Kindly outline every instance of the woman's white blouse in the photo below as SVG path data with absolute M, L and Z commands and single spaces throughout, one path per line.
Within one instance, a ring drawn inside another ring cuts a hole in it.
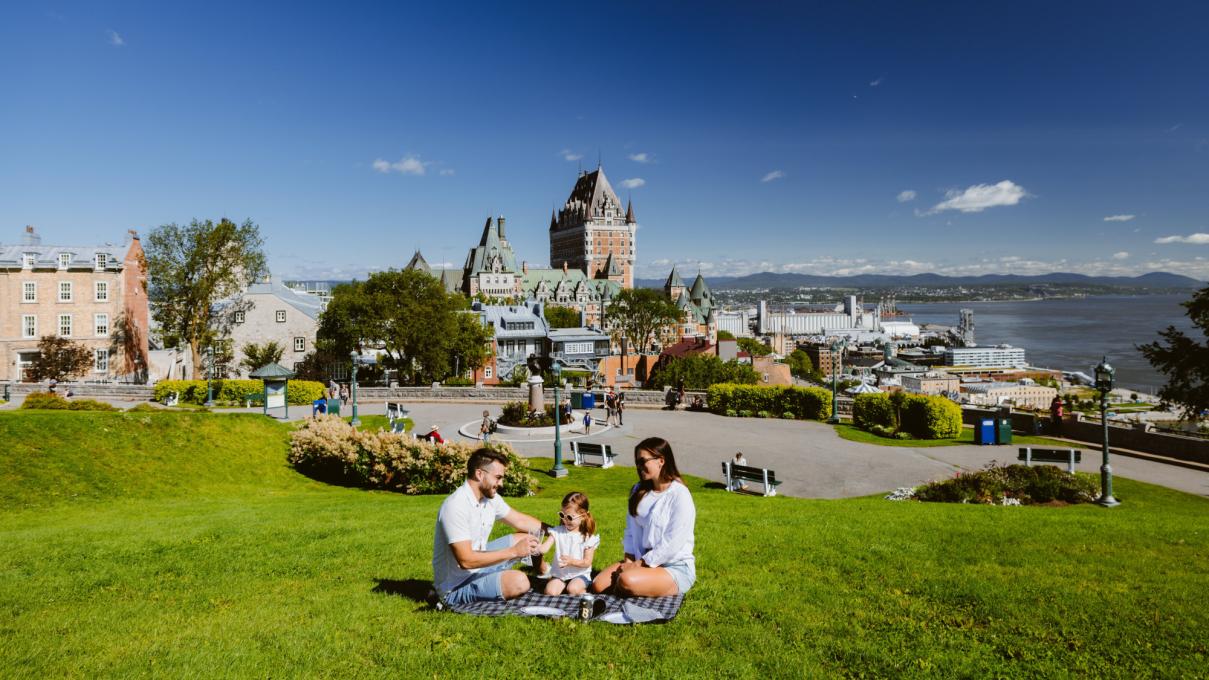
M 649 492 L 638 505 L 636 517 L 627 513 L 623 545 L 624 552 L 642 560 L 649 566 L 661 566 L 666 564 L 693 560 L 695 520 L 695 507 L 689 490 L 680 481 L 674 481 L 662 492 Z

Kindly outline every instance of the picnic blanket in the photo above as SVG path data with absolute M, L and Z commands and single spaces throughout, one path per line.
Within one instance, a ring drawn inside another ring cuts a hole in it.
M 574 618 L 578 615 L 581 597 L 569 595 L 548 595 L 531 591 L 515 599 L 506 601 L 482 601 L 450 606 L 442 604 L 441 608 L 458 613 L 486 616 L 518 615 L 559 617 L 558 611 L 563 612 L 567 617 Z M 611 595 L 596 595 L 597 603 L 592 621 L 626 624 L 655 622 L 662 623 L 675 618 L 683 601 L 683 594 L 661 597 L 641 597 L 623 598 Z

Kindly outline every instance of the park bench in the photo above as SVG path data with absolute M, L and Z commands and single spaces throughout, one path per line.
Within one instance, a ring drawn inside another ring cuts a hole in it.
M 1044 463 L 1067 464 L 1069 473 L 1074 474 L 1076 463 L 1081 462 L 1081 451 L 1076 449 L 1054 449 L 1030 447 L 1020 447 L 1018 454 L 1018 460 L 1025 461 L 1026 466 L 1030 466 L 1034 463 Z
M 400 420 L 409 416 L 409 412 L 404 408 L 402 403 L 391 402 L 387 402 L 386 407 L 386 414 L 389 422 L 392 426 L 396 420 Z
M 572 441 L 571 446 L 574 458 L 574 465 L 579 466 L 587 464 L 589 457 L 600 459 L 600 468 L 608 468 L 613 466 L 613 459 L 617 456 L 612 450 L 610 445 L 584 442 Z
M 263 406 L 265 401 L 265 397 L 263 392 L 257 392 L 255 393 L 245 395 L 245 407 L 250 408 L 253 406 Z
M 774 471 L 762 468 L 735 464 L 731 461 L 724 461 L 722 464 L 728 490 L 734 490 L 737 486 L 736 481 L 749 481 L 763 484 L 764 488 L 763 495 L 767 497 L 776 495 L 776 486 L 780 485 L 781 481 L 776 480 Z

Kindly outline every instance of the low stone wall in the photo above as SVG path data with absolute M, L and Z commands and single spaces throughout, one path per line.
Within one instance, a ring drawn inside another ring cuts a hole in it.
M 124 400 L 137 401 L 151 400 L 153 390 L 151 386 L 143 385 L 108 383 L 60 383 L 56 389 L 57 394 L 64 394 L 69 387 L 75 396 L 82 397 L 105 397 Z M 25 395 L 36 392 L 46 392 L 48 388 L 47 383 L 14 382 L 16 383 L 0 383 L 0 394 L 8 386 L 13 395 Z
M 524 387 L 439 387 L 358 387 L 358 401 L 400 401 L 405 403 L 409 401 L 429 402 L 452 401 L 480 401 L 488 403 L 503 403 L 513 401 L 524 401 L 528 399 L 528 389 Z M 664 405 L 665 393 L 659 390 L 646 390 L 626 389 L 625 394 L 626 405 Z M 604 408 L 604 391 L 593 390 L 598 408 Z M 554 395 L 553 388 L 544 388 L 544 400 L 548 403 L 552 402 Z M 686 392 L 686 401 L 691 401 L 693 396 L 700 395 L 704 400 L 705 392 Z M 560 389 L 560 397 L 568 393 Z
M 1209 465 L 1209 439 L 1149 431 L 1143 426 L 1122 426 L 1109 422 L 1109 446 L 1133 450 L 1185 461 Z M 1051 434 L 1085 443 L 1097 450 L 1102 444 L 1103 432 L 1101 423 L 1097 421 L 1083 421 L 1080 414 L 1064 417 L 1061 432 L 1051 432 L 1049 428 L 1050 418 L 1030 413 L 1011 413 L 1013 431 L 1025 434 Z M 993 410 L 964 408 L 963 413 L 964 422 L 972 425 L 984 418 L 997 417 L 998 411 Z

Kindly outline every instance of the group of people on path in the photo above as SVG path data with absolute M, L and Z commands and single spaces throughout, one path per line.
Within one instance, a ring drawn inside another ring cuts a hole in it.
M 660 437 L 642 440 L 634 449 L 638 480 L 630 492 L 622 544 L 622 558 L 591 577 L 591 567 L 600 542 L 597 519 L 591 513 L 588 495 L 574 491 L 563 497 L 555 526 L 511 508 L 499 494 L 507 468 L 507 457 L 499 451 L 480 447 L 468 459 L 465 483 L 443 501 L 436 520 L 432 560 L 434 587 L 441 601 L 449 605 L 513 599 L 531 590 L 529 575 L 512 567 L 530 559 L 537 575 L 549 577 L 544 590 L 548 594 L 610 593 L 622 596 L 664 596 L 687 592 L 695 582 L 694 536 L 696 512 L 694 502 L 677 469 L 671 445 Z M 518 531 L 489 541 L 495 522 L 501 522 Z M 546 572 L 543 556 L 554 547 L 553 559 Z

